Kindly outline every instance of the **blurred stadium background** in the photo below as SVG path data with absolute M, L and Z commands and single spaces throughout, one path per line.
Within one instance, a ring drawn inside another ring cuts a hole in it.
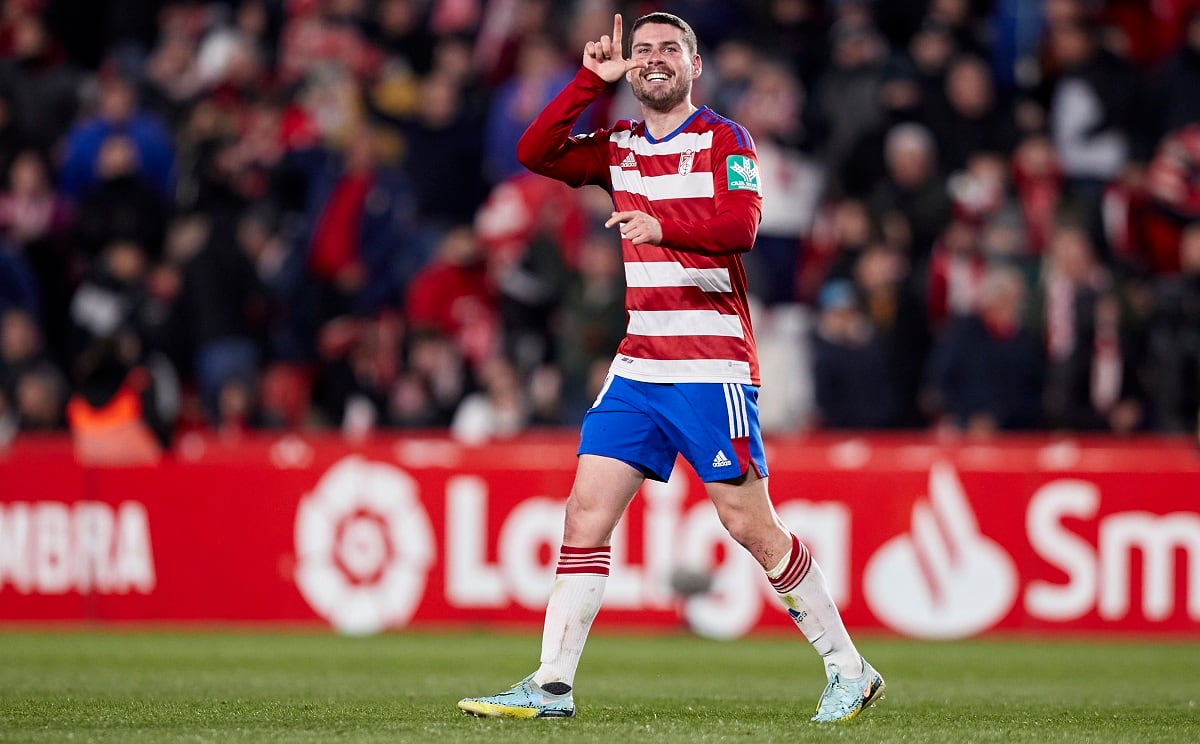
M 584 41 L 611 28 L 612 13 L 677 12 L 696 28 L 705 65 L 694 99 L 746 125 L 756 139 L 765 194 L 759 242 L 747 258 L 763 372 L 763 416 L 780 515 L 818 554 L 849 624 L 908 680 L 912 722 L 956 721 L 947 738 L 977 739 L 976 723 L 923 676 L 923 658 L 945 652 L 959 687 L 976 684 L 1023 643 L 963 638 L 1035 639 L 1044 659 L 977 689 L 985 725 L 1034 741 L 1057 716 L 1031 692 L 1071 687 L 1060 668 L 1085 666 L 1092 685 L 1062 699 L 1083 709 L 1050 739 L 1195 740 L 1195 686 L 1161 659 L 1196 660 L 1200 618 L 1200 3 L 1193 0 L 751 0 L 719 3 L 516 0 L 4 0 L 0 23 L 0 619 L 8 676 L 0 676 L 0 719 L 29 740 L 75 730 L 115 739 L 228 684 L 240 705 L 200 736 L 255 738 L 237 727 L 261 712 L 269 730 L 322 696 L 316 676 L 261 696 L 295 669 L 211 669 L 178 656 L 190 642 L 217 658 L 250 653 L 257 641 L 309 660 L 370 650 L 402 667 L 425 638 L 432 655 L 399 678 L 450 698 L 482 689 L 444 671 L 472 663 L 483 632 L 511 631 L 531 659 L 572 471 L 576 428 L 623 335 L 623 271 L 603 192 L 574 190 L 520 172 L 514 143 L 533 116 L 573 73 Z M 756 572 L 731 548 L 695 480 L 681 470 L 670 483 L 645 487 L 618 536 L 600 638 L 652 632 L 645 656 L 677 654 L 681 639 L 766 636 L 750 655 L 774 656 L 789 627 Z M 294 738 L 334 736 L 345 721 L 395 718 L 395 707 L 355 709 L 356 674 L 331 671 L 333 705 Z M 631 735 L 646 707 L 629 715 L 616 666 L 598 687 L 613 728 L 581 729 L 584 739 Z M 350 726 L 420 739 L 503 734 L 489 729 L 422 729 L 417 717 L 441 714 L 441 697 L 415 700 L 411 727 Z M 585 114 L 582 131 L 637 112 L 628 91 L 617 88 Z M 712 720 L 693 713 L 714 690 L 693 685 L 673 712 L 701 740 Z M 753 691 L 727 715 L 761 741 L 781 734 L 752 721 Z M 180 636 L 177 629 L 249 625 L 267 634 Z M 127 672 L 132 683 L 111 689 L 124 714 L 104 725 L 105 686 Z M 149 661 L 110 664 L 125 653 L 178 660 L 176 679 Z M 487 689 L 525 672 L 486 666 L 477 683 Z M 1183 682 L 1159 689 L 1149 658 Z

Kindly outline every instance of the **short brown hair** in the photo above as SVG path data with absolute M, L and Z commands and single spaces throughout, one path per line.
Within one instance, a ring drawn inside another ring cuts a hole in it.
M 650 23 L 670 25 L 682 30 L 684 45 L 688 48 L 689 54 L 694 56 L 698 51 L 698 42 L 694 31 L 690 25 L 681 18 L 673 14 L 665 12 L 652 12 L 637 19 L 630 30 L 629 39 L 629 45 L 632 46 L 632 39 L 637 30 L 642 26 Z

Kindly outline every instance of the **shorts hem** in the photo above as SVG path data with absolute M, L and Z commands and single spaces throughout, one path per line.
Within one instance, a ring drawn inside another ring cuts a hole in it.
M 627 465 L 641 473 L 647 479 L 665 483 L 669 480 L 670 472 L 665 478 L 650 468 L 628 458 L 611 453 L 585 450 L 581 449 L 576 452 L 577 458 L 581 455 L 589 455 L 603 457 L 619 461 Z

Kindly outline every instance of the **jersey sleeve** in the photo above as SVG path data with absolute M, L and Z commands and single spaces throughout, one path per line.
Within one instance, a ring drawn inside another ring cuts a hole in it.
M 731 123 L 714 131 L 713 164 L 714 212 L 712 217 L 692 220 L 661 218 L 662 245 L 677 250 L 717 255 L 748 252 L 753 246 L 761 216 L 762 202 L 757 158 L 752 139 L 742 126 Z
M 609 166 L 608 130 L 602 129 L 587 135 L 571 136 L 571 130 L 581 114 L 607 87 L 607 83 L 596 74 L 581 67 L 574 79 L 543 109 L 522 135 L 517 146 L 518 161 L 532 172 L 562 181 L 576 187 L 591 184 L 611 189 Z

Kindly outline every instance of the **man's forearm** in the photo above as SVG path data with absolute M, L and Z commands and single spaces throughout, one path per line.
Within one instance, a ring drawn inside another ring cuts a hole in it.
M 574 79 L 543 109 L 522 135 L 517 147 L 518 160 L 529 170 L 577 186 L 596 182 L 600 175 L 596 160 L 585 145 L 571 138 L 571 131 L 582 112 L 607 88 L 608 84 L 591 71 L 581 68 Z
M 690 221 L 670 219 L 660 219 L 663 246 L 677 250 L 717 255 L 741 253 L 749 251 L 752 247 L 756 236 L 760 213 L 755 205 L 738 206 L 734 209 L 720 213 L 710 219 Z

